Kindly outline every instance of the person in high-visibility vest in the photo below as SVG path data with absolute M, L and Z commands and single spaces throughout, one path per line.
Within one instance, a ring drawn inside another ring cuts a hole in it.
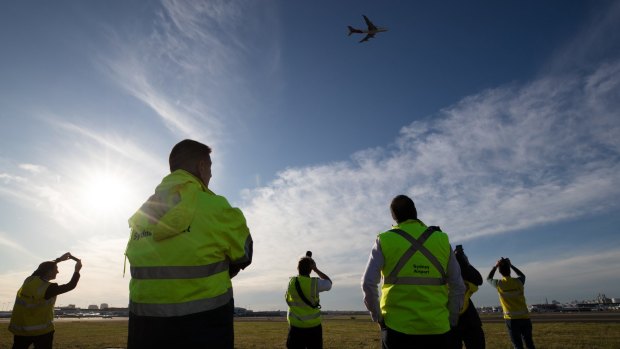
M 491 270 L 487 278 L 488 282 L 497 289 L 500 301 L 503 311 L 503 315 L 509 336 L 515 349 L 524 349 L 523 342 L 528 349 L 536 349 L 532 337 L 532 325 L 524 294 L 525 275 L 506 258 L 502 257 Z M 494 274 L 498 268 L 503 278 L 498 280 L 493 278 Z M 511 277 L 511 269 L 514 270 L 518 277 L 516 278 Z
M 392 217 L 396 222 L 392 229 L 379 234 L 372 249 L 362 281 L 365 307 L 369 310 L 372 320 L 380 325 L 382 349 L 415 348 L 448 348 L 450 341 L 450 328 L 456 325 L 463 300 L 465 289 L 460 273 L 460 269 L 450 245 L 448 236 L 437 227 L 428 227 L 418 219 L 414 201 L 404 195 L 398 195 L 392 201 L 390 206 Z M 383 276 L 380 301 L 377 288 Z
M 471 265 L 467 256 L 463 250 L 462 245 L 457 245 L 454 251 L 456 259 L 459 264 L 462 276 L 466 289 L 463 306 L 461 310 L 457 325 L 452 331 L 452 349 L 461 349 L 464 343 L 467 349 L 485 349 L 485 338 L 481 320 L 473 302 L 471 297 L 483 283 L 483 278 L 477 269 Z
M 285 296 L 288 307 L 287 318 L 289 325 L 289 330 L 286 345 L 288 349 L 319 349 L 323 348 L 319 293 L 330 290 L 332 286 L 332 282 L 330 278 L 316 267 L 315 261 L 308 255 L 299 260 L 298 265 L 298 275 L 290 278 Z M 319 277 L 309 277 L 313 270 Z
M 233 326 L 234 304 L 231 278 L 252 263 L 253 242 L 243 214 L 238 208 L 233 208 L 223 196 L 216 195 L 208 188 L 211 177 L 211 148 L 199 142 L 187 139 L 178 143 L 172 148 L 169 158 L 170 172 L 157 187 L 154 193 L 129 220 L 131 232 L 125 254 L 130 263 L 128 349 L 153 348 L 211 348 L 232 349 L 234 345 L 234 331 Z
M 76 287 L 80 277 L 79 271 L 82 267 L 81 261 L 68 252 L 53 261 L 47 261 L 40 264 L 30 277 L 26 278 L 17 293 L 8 329 L 14 334 L 14 340 L 13 349 L 28 349 L 32 343 L 36 349 L 51 349 L 55 330 L 53 322 L 54 316 L 54 307 L 57 296 L 72 290 Z M 58 271 L 57 263 L 71 258 L 76 261 L 72 279 L 66 284 L 60 285 L 49 282 L 57 277 Z

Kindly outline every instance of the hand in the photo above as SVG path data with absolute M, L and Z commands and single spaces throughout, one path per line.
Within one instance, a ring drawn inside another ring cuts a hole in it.
M 79 260 L 76 262 L 74 271 L 78 274 L 82 267 L 82 265 L 81 260 L 77 259 Z
M 60 257 L 55 260 L 58 262 L 64 261 L 69 259 L 71 255 L 70 252 L 66 252 L 68 253 L 65 253 Z

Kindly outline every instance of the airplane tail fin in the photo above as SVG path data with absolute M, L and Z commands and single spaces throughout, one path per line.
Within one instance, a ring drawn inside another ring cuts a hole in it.
M 349 36 L 353 33 L 364 33 L 360 30 L 352 27 L 353 26 L 348 26 L 349 32 L 348 31 L 348 36 Z

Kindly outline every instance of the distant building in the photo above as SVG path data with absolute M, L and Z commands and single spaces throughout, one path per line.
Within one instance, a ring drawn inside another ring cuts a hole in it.
M 69 309 L 76 309 L 76 308 L 75 304 L 70 304 L 65 307 L 62 308 Z
M 89 305 L 87 309 L 90 310 L 97 310 L 100 308 L 96 305 Z
M 98 309 L 105 310 L 103 309 L 108 309 L 109 307 L 107 303 L 101 303 L 100 308 Z

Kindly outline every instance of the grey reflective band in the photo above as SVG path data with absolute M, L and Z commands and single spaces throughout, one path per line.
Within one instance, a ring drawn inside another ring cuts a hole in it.
M 52 326 L 52 322 L 51 321 L 44 324 L 37 325 L 23 326 L 18 326 L 14 324 L 10 324 L 9 328 L 19 331 L 34 331 L 44 329 Z
M 291 316 L 301 321 L 305 321 L 315 319 L 319 317 L 320 317 L 320 312 L 317 308 L 317 312 L 309 315 L 301 316 L 296 314 L 291 311 L 290 313 L 289 311 L 289 316 Z
M 140 316 L 166 317 L 175 316 L 182 316 L 214 309 L 226 304 L 231 300 L 233 295 L 232 288 L 229 288 L 226 293 L 210 298 L 201 299 L 182 303 L 159 304 L 151 303 L 138 303 L 130 300 L 129 307 L 129 311 L 134 314 Z
M 51 298 L 42 303 L 29 303 L 26 301 L 20 298 L 16 298 L 15 303 L 26 308 L 33 308 L 44 307 L 48 306 L 53 303 L 54 298 Z
M 131 267 L 130 270 L 132 278 L 137 279 L 190 279 L 207 277 L 227 270 L 229 269 L 229 264 L 227 260 L 206 265 L 198 266 L 168 266 L 146 267 Z
M 511 312 L 504 312 L 505 315 L 514 316 L 522 315 L 527 314 L 528 314 L 528 311 L 515 311 Z
M 436 231 L 441 230 L 435 226 L 430 226 L 416 239 L 404 231 L 397 229 L 390 230 L 407 240 L 412 246 L 404 253 L 388 276 L 384 278 L 384 284 L 394 284 L 425 285 L 445 285 L 447 282 L 447 276 L 445 270 L 437 258 L 425 247 L 423 245 L 430 236 Z M 422 253 L 441 274 L 441 278 L 404 277 L 402 278 L 397 277 L 398 274 L 413 255 L 418 251 Z

